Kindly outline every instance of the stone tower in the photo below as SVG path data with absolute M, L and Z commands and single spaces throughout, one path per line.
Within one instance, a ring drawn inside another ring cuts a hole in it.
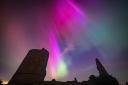
M 44 49 L 34 49 L 30 50 L 19 67 L 9 82 L 9 85 L 16 85 L 25 84 L 29 84 L 38 83 L 43 81 L 46 75 L 46 68 L 48 60 L 49 54 L 49 53 L 46 49 L 42 48 Z
M 99 72 L 99 76 L 97 77 L 95 77 L 95 83 L 94 81 L 95 84 L 93 85 L 119 85 L 118 81 L 117 80 L 117 79 L 110 75 L 109 74 L 103 66 L 100 61 L 96 58 L 96 62 L 97 68 Z M 93 81 L 92 80 L 92 82 L 93 82 Z
M 99 60 L 99 59 L 96 58 L 96 62 L 97 68 L 98 70 L 100 75 L 108 75 L 108 73 L 104 67 Z

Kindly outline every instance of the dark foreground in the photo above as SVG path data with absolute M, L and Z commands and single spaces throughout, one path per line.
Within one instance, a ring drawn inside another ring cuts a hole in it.
M 109 73 L 107 71 L 98 59 L 95 60 L 97 68 L 97 69 L 99 72 L 99 76 L 91 75 L 90 76 L 88 80 L 86 81 L 80 82 L 79 83 L 75 77 L 74 80 L 75 81 L 71 81 L 63 82 L 57 81 L 54 79 L 51 81 L 44 81 L 44 79 L 46 75 L 46 70 L 49 54 L 49 53 L 46 49 L 42 48 L 44 49 L 34 49 L 30 50 L 21 64 L 14 75 L 13 76 L 9 82 L 8 85 L 119 85 L 118 81 L 113 76 L 109 75 Z

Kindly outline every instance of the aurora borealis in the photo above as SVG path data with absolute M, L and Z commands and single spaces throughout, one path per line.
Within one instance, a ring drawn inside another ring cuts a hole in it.
M 50 54 L 48 63 L 46 80 L 50 80 L 54 78 L 62 81 L 73 80 L 75 76 L 80 81 L 87 80 L 90 74 L 98 74 L 95 64 L 95 58 L 98 57 L 106 68 L 108 72 L 117 78 L 121 82 L 125 82 L 128 78 L 128 67 L 127 69 L 128 63 L 128 37 L 127 39 L 128 33 L 128 14 L 127 1 L 107 0 L 48 0 L 17 1 L 8 1 L 4 0 L 0 5 L 0 39 L 1 43 L 0 45 L 1 49 L 0 54 L 1 54 L 0 59 L 0 79 L 9 80 L 12 76 L 20 64 L 27 53 L 29 49 L 39 49 L 44 48 L 48 49 Z

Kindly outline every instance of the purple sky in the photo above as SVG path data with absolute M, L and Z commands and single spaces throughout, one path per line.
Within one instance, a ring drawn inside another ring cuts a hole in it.
M 127 1 L 105 0 L 51 0 L 46 0 L 38 1 L 40 0 L 26 1 L 17 1 L 14 0 L 10 1 L 3 1 L 0 5 L 0 45 L 1 49 L 0 54 L 1 54 L 0 59 L 0 79 L 9 80 L 15 72 L 17 68 L 20 64 L 27 53 L 29 49 L 38 49 L 45 48 L 49 50 L 50 54 L 49 62 L 48 63 L 46 80 L 50 80 L 54 78 L 62 81 L 73 80 L 76 76 L 80 81 L 87 80 L 90 74 L 98 75 L 96 68 L 95 62 L 95 58 L 98 57 L 106 68 L 110 74 L 117 78 L 121 82 L 125 82 L 128 78 L 128 68 L 127 70 L 128 62 L 128 37 L 127 39 L 128 33 L 128 24 L 127 19 L 128 15 L 127 8 Z

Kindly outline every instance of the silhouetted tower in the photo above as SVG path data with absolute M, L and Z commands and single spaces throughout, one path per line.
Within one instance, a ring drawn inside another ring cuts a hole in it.
M 30 50 L 26 56 L 16 72 L 12 78 L 9 82 L 9 85 L 14 85 L 25 84 L 29 84 L 38 83 L 43 81 L 46 75 L 46 68 L 48 60 L 49 53 L 46 49 L 42 48 L 44 49 L 39 50 L 41 49 L 34 49 Z
M 96 58 L 96 62 L 97 68 L 99 72 L 100 75 L 108 75 L 107 71 L 105 69 L 99 60 L 99 59 Z
M 99 60 L 96 58 L 96 62 L 97 68 L 99 72 L 99 77 L 96 77 L 94 80 L 95 80 L 94 83 L 97 83 L 94 85 L 119 85 L 118 81 L 117 80 L 117 79 L 110 75 L 108 73 Z M 91 79 L 91 80 L 93 83 L 93 79 Z

